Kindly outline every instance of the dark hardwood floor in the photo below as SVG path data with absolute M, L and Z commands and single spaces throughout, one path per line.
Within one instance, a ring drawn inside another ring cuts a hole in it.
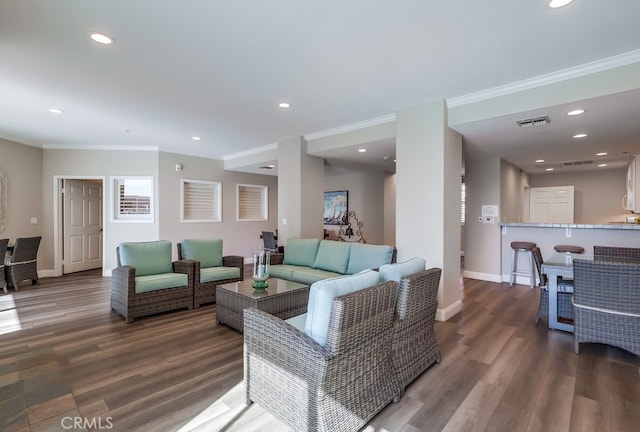
M 195 310 L 174 312 L 141 319 L 129 325 L 109 309 L 110 278 L 102 278 L 96 271 L 41 280 L 41 286 L 22 285 L 19 291 L 0 296 L 0 431 L 23 431 L 108 430 L 117 431 L 284 431 L 288 429 L 255 404 L 245 407 L 243 393 L 242 334 L 215 323 L 215 304 Z M 436 323 L 443 359 L 413 383 L 399 403 L 389 405 L 363 429 L 370 432 L 463 431 L 640 431 L 640 359 L 624 351 L 598 344 L 583 344 L 580 355 L 574 355 L 572 334 L 548 330 L 546 319 L 533 326 L 539 295 L 537 289 L 464 279 L 463 312 L 447 322 Z

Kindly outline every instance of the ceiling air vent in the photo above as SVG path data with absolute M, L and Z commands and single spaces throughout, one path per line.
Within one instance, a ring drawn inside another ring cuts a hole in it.
M 564 162 L 564 166 L 573 166 L 586 165 L 593 164 L 593 160 L 586 160 L 582 161 L 572 161 Z
M 519 127 L 529 127 L 542 125 L 549 124 L 550 120 L 548 116 L 543 116 L 539 117 L 531 118 L 527 119 L 519 120 L 515 123 L 517 123 Z

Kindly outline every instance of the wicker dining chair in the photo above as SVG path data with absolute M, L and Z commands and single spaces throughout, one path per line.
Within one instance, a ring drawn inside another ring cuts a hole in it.
M 9 239 L 0 239 L 0 286 L 3 290 L 6 295 L 7 293 L 7 284 L 5 276 L 5 260 L 8 242 L 9 242 Z
M 540 299 L 537 315 L 534 325 L 538 325 L 540 318 L 549 316 L 549 302 L 548 279 L 546 274 L 543 274 L 541 269 L 543 262 L 540 247 L 534 247 L 533 252 L 534 260 L 539 277 Z M 559 277 L 557 283 L 558 290 L 557 293 L 557 311 L 558 317 L 569 319 L 574 319 L 574 314 L 573 307 L 571 300 L 573 293 L 573 281 Z
M 636 263 L 640 264 L 640 248 L 625 247 L 607 246 L 594 245 L 594 259 L 597 261 L 610 261 L 623 262 Z
M 36 237 L 22 237 L 16 239 L 13 249 L 5 262 L 5 273 L 7 285 L 17 291 L 19 283 L 25 280 L 30 280 L 33 285 L 38 284 L 39 280 L 37 272 L 37 253 L 41 239 L 40 235 Z
M 615 262 L 592 261 L 573 259 L 574 275 L 574 290 L 573 303 L 575 312 L 574 333 L 575 339 L 574 346 L 575 352 L 579 354 L 579 343 L 602 343 L 618 347 L 640 356 L 640 264 Z
M 407 386 L 432 365 L 441 361 L 441 354 L 434 330 L 434 325 L 438 302 L 437 296 L 442 270 L 438 268 L 431 268 L 400 278 L 396 309 L 396 317 L 392 342 L 393 360 L 394 368 L 399 376 L 401 387 L 401 394 L 403 394 Z
M 398 397 L 399 381 L 392 367 L 391 346 L 398 282 L 389 281 L 333 299 L 326 346 L 322 346 L 313 339 L 283 320 L 254 308 L 244 309 L 244 374 L 247 404 L 257 403 L 297 432 L 314 431 L 338 432 L 359 430 L 390 402 Z

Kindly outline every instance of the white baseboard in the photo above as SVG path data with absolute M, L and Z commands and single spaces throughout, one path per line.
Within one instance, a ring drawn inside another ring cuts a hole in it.
M 438 321 L 446 321 L 461 311 L 462 307 L 462 302 L 463 301 L 459 300 L 454 303 L 446 308 L 443 309 L 439 308 L 437 310 L 435 319 Z
M 463 270 L 463 277 L 467 278 L 487 281 L 499 283 L 503 282 L 503 276 L 498 274 L 492 274 Z
M 61 274 L 57 274 L 59 273 L 52 269 L 49 269 L 45 270 L 38 270 L 38 276 L 39 278 L 56 277 L 61 276 Z

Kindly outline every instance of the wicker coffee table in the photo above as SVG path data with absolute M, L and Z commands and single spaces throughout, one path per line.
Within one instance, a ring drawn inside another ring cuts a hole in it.
M 267 290 L 259 291 L 252 288 L 252 279 L 216 286 L 216 319 L 218 323 L 224 324 L 239 331 L 243 332 L 243 309 L 253 307 L 283 319 L 287 319 L 306 312 L 309 293 L 309 286 L 294 282 L 276 278 L 269 278 Z

